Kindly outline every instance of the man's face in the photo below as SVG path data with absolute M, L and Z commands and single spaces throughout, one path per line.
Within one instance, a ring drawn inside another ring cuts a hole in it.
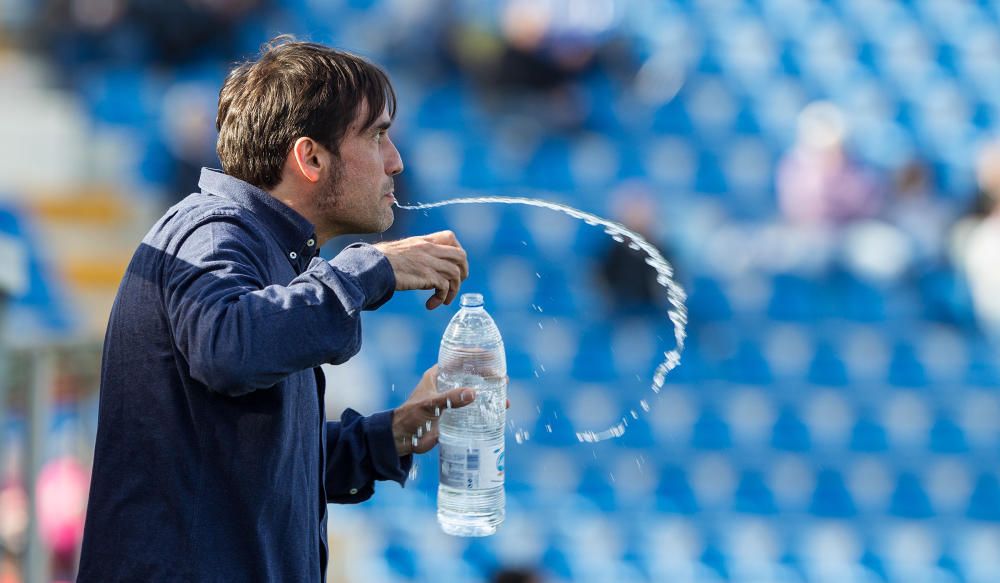
M 358 127 L 366 116 L 366 105 L 362 104 L 355 121 L 348 129 L 339 147 L 339 160 L 334 158 L 334 171 L 327 175 L 319 193 L 318 206 L 324 217 L 338 234 L 355 234 L 383 232 L 391 226 L 394 220 L 393 207 L 393 176 L 403 171 L 401 156 L 387 134 L 391 120 L 386 109 L 370 127 Z

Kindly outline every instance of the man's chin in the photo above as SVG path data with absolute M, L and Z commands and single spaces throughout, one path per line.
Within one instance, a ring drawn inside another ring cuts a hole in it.
M 390 207 L 389 213 L 388 211 L 386 218 L 382 222 L 378 231 L 380 233 L 384 232 L 391 228 L 394 223 L 395 218 L 394 213 Z

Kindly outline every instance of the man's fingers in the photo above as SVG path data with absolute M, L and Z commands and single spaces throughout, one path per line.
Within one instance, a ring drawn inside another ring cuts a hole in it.
M 438 395 L 433 401 L 433 405 L 441 411 L 450 408 L 460 408 L 474 402 L 476 394 L 474 390 L 470 388 L 459 387 Z
M 447 230 L 436 232 L 422 236 L 423 238 L 430 241 L 438 244 L 451 246 L 454 247 L 461 247 L 453 231 Z
M 425 236 L 425 239 L 436 244 L 434 252 L 441 257 L 450 261 L 458 266 L 460 270 L 460 276 L 462 280 L 468 278 L 468 264 L 467 253 L 458 241 L 453 232 L 449 231 L 442 231 Z
M 434 253 L 439 257 L 453 264 L 457 267 L 459 277 L 464 281 L 468 276 L 468 261 L 467 254 L 464 249 L 440 245 L 434 247 Z

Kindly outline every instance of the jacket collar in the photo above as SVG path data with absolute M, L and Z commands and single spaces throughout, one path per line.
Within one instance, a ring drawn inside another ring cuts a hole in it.
M 319 248 L 317 244 L 314 226 L 300 214 L 260 188 L 215 169 L 202 168 L 199 183 L 202 193 L 223 197 L 252 212 L 275 234 L 285 253 L 293 263 L 307 262 L 318 253 Z

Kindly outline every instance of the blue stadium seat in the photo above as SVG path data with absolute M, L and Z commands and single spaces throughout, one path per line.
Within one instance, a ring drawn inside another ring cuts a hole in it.
M 735 494 L 734 510 L 742 513 L 762 515 L 773 515 L 778 511 L 772 494 L 762 473 L 756 470 L 744 470 Z
M 542 556 L 541 563 L 543 568 L 554 575 L 566 581 L 570 581 L 574 580 L 574 570 L 569 559 L 558 543 L 550 542 Z
M 638 418 L 627 417 L 628 424 L 624 435 L 615 441 L 618 445 L 635 450 L 650 450 L 655 448 L 658 443 L 653 433 L 649 420 L 645 413 L 638 409 L 632 409 L 637 410 Z M 629 407 L 635 407 L 636 403 L 629 403 Z
M 901 518 L 912 519 L 920 519 L 929 518 L 935 514 L 926 492 L 922 486 L 919 478 L 911 472 L 903 472 L 898 478 L 890 506 L 890 514 Z
M 971 519 L 994 522 L 1000 522 L 1000 484 L 995 473 L 991 472 L 985 472 L 979 476 L 969 502 L 967 516 Z
M 498 569 L 501 565 L 500 561 L 497 557 L 490 539 L 486 538 L 468 538 L 468 545 L 462 553 L 462 558 L 477 569 L 484 578 Z
M 964 382 L 970 386 L 995 388 L 1000 386 L 1000 370 L 997 365 L 995 353 L 981 341 L 972 344 L 968 366 L 965 376 Z
M 591 463 L 584 469 L 579 486 L 579 493 L 591 500 L 602 512 L 612 512 L 616 509 L 614 488 L 611 482 L 611 477 L 607 469 L 598 463 Z
M 874 323 L 886 321 L 887 316 L 885 295 L 878 287 L 861 279 L 842 272 L 831 278 L 827 285 L 826 290 L 829 295 L 826 300 L 826 305 L 830 307 L 832 315 L 843 317 L 853 321 L 865 323 Z
M 710 151 L 702 151 L 699 156 L 698 167 L 696 178 L 695 187 L 698 192 L 711 195 L 722 195 L 728 191 L 728 187 L 722 161 L 719 155 Z
M 464 132 L 470 120 L 469 107 L 465 92 L 458 80 L 446 82 L 428 92 L 419 106 L 416 116 L 416 124 L 423 129 L 435 129 L 450 130 L 459 134 Z
M 700 557 L 701 563 L 706 566 L 722 580 L 725 581 L 729 580 L 729 575 L 727 558 L 721 548 L 710 541 L 705 547 Z
M 614 368 L 614 359 L 611 353 L 611 332 L 610 325 L 596 324 L 586 328 L 581 337 L 577 354 L 573 360 L 572 375 L 574 379 L 586 382 L 610 382 L 617 379 L 618 375 Z
M 816 485 L 809 511 L 814 515 L 827 518 L 850 518 L 856 516 L 856 510 L 854 502 L 845 484 L 842 476 L 838 471 L 831 469 L 823 469 L 817 475 Z
M 699 449 L 710 450 L 722 450 L 727 449 L 732 445 L 728 426 L 722 416 L 712 406 L 707 404 L 702 407 L 701 414 L 694 426 L 692 432 L 692 446 Z
M 690 515 L 695 513 L 700 509 L 684 468 L 677 465 L 666 465 L 661 470 L 659 476 L 659 483 L 656 490 L 657 498 L 657 509 L 662 512 L 674 514 Z
M 539 414 L 535 425 L 531 433 L 532 442 L 544 446 L 570 446 L 577 445 L 578 441 L 575 436 L 575 430 L 560 400 L 552 398 L 544 398 L 539 405 Z
M 940 413 L 931 429 L 929 447 L 932 452 L 944 454 L 955 454 L 964 453 L 969 450 L 963 431 L 953 419 Z
M 857 452 L 867 452 L 874 453 L 887 451 L 888 447 L 888 441 L 885 429 L 878 423 L 870 413 L 862 413 L 855 424 L 851 434 L 850 449 Z
M 811 383 L 819 385 L 841 387 L 849 384 L 847 368 L 843 360 L 832 343 L 826 341 L 822 341 L 817 344 L 814 356 L 810 364 L 807 379 Z
M 525 180 L 535 188 L 558 192 L 573 192 L 576 186 L 572 174 L 570 159 L 570 143 L 564 138 L 550 136 L 544 139 L 525 169 Z
M 805 278 L 790 274 L 779 274 L 772 279 L 772 294 L 767 311 L 767 315 L 774 320 L 786 322 L 810 322 L 816 319 L 820 314 L 817 303 L 820 293 L 815 283 Z
M 928 382 L 927 375 L 913 344 L 906 341 L 901 341 L 896 344 L 889 364 L 888 381 L 892 386 L 914 388 L 927 386 Z
M 498 185 L 502 183 L 501 178 L 494 170 L 493 158 L 495 154 L 491 149 L 491 145 L 488 141 L 480 139 L 473 139 L 469 137 L 465 145 L 464 153 L 458 178 L 458 184 L 462 189 L 481 190 L 495 189 Z
M 785 405 L 781 410 L 773 428 L 771 444 L 777 450 L 793 452 L 808 452 L 811 448 L 811 440 L 808 428 L 791 406 Z
M 689 294 L 687 304 L 691 321 L 701 322 L 722 321 L 729 321 L 732 317 L 732 311 L 729 301 L 718 280 L 703 275 L 694 277 L 688 291 Z
M 534 260 L 537 255 L 532 235 L 522 219 L 522 211 L 520 207 L 509 205 L 502 205 L 500 211 L 500 219 L 490 251 L 494 255 L 512 255 Z
M 537 278 L 533 303 L 544 308 L 545 314 L 558 317 L 579 316 L 579 303 L 577 299 L 577 294 L 570 282 L 567 274 L 559 270 L 550 269 Z
M 402 577 L 412 580 L 416 578 L 418 574 L 418 561 L 413 548 L 408 544 L 401 541 L 399 536 L 395 540 L 388 544 L 384 551 L 384 557 L 386 562 L 392 570 Z

